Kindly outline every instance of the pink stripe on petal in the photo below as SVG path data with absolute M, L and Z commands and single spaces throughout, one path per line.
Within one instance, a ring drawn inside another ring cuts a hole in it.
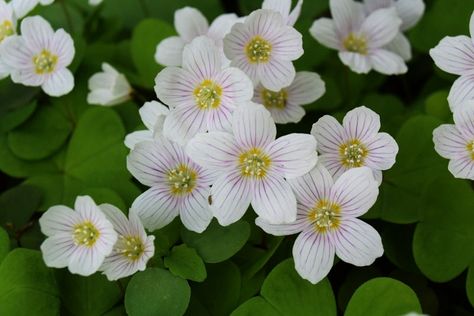
M 270 113 L 262 106 L 256 104 L 250 103 L 241 107 L 240 107 L 234 111 L 232 127 L 238 145 L 247 150 L 253 148 L 263 148 L 275 140 L 276 134 L 276 127 Z
M 472 72 L 468 74 L 465 74 L 456 79 L 451 87 L 448 97 L 450 107 L 453 112 L 466 101 L 474 99 L 474 73 Z
M 364 106 L 360 106 L 348 112 L 345 116 L 343 120 L 343 126 L 346 132 L 347 139 L 351 140 L 356 139 L 364 143 L 371 138 L 377 134 L 380 128 L 380 116 L 372 110 Z
M 437 153 L 443 157 L 449 159 L 453 159 L 457 157 L 461 157 L 467 155 L 467 151 L 466 148 L 467 144 L 467 140 L 456 127 L 455 125 L 449 124 L 443 124 L 435 129 L 433 132 L 433 140 Z
M 316 123 L 314 123 L 311 130 L 311 134 L 316 138 L 319 153 L 324 154 L 328 153 L 339 154 L 340 146 L 347 141 L 344 130 L 340 123 L 333 117 L 328 115 L 325 115 L 319 119 Z
M 471 156 L 467 155 L 463 157 L 457 157 L 450 160 L 448 167 L 449 171 L 457 178 L 474 180 L 474 161 Z

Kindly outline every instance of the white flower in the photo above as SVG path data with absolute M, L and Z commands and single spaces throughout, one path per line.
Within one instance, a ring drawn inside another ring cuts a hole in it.
M 89 196 L 77 196 L 75 203 L 75 211 L 66 206 L 60 205 L 54 206 L 48 209 L 42 216 L 39 221 L 42 233 L 49 237 L 41 244 L 41 250 L 43 254 L 43 258 L 47 266 L 57 268 L 62 268 L 67 267 L 71 273 L 86 276 L 90 275 L 96 272 L 104 261 L 105 257 L 110 254 L 117 239 L 117 234 L 114 230 L 113 226 L 100 209 Z
M 233 24 L 237 21 L 238 17 L 234 14 L 224 14 L 217 17 L 209 27 L 208 21 L 200 11 L 191 7 L 185 7 L 176 11 L 175 10 L 174 21 L 175 28 L 179 36 L 175 36 L 169 37 L 163 40 L 158 44 L 155 55 L 155 60 L 159 63 L 166 66 L 178 66 L 182 65 L 182 57 L 184 46 L 189 43 L 195 38 L 204 35 L 214 40 L 218 47 L 222 48 L 222 41 L 224 37 L 230 30 Z
M 266 88 L 275 91 L 279 90 L 290 85 L 295 76 L 295 69 L 291 61 L 298 59 L 303 54 L 302 41 L 302 35 L 292 27 L 287 25 L 281 14 L 272 10 L 259 9 L 253 12 L 246 18 L 244 23 L 237 23 L 233 25 L 230 33 L 225 36 L 224 41 L 224 51 L 232 66 L 237 67 L 244 71 L 252 80 L 255 86 L 260 83 Z
M 264 105 L 271 114 L 275 122 L 280 124 L 293 123 L 299 122 L 305 114 L 305 111 L 301 105 L 309 104 L 320 98 L 325 92 L 325 84 L 317 73 L 303 71 L 297 72 L 294 80 L 291 85 L 276 92 L 265 88 L 261 84 L 255 88 L 253 101 Z
M 52 4 L 55 0 L 12 0 L 10 3 L 15 13 L 16 18 L 20 19 L 27 15 L 29 13 L 39 4 L 43 5 L 44 6 Z
M 276 129 L 275 124 L 269 112 L 261 105 L 251 103 L 244 105 L 234 112 L 233 119 L 233 134 L 225 132 L 212 132 L 199 134 L 191 140 L 186 148 L 189 157 L 202 166 L 220 173 L 212 187 L 211 192 L 212 203 L 210 208 L 220 224 L 225 226 L 235 222 L 243 216 L 250 204 L 258 215 L 272 223 L 286 223 L 296 220 L 296 202 L 295 197 L 289 185 L 285 179 L 293 178 L 304 174 L 313 168 L 317 161 L 316 142 L 312 135 L 302 134 L 290 134 L 276 139 Z
M 441 156 L 450 160 L 448 167 L 449 171 L 457 178 L 474 180 L 474 101 L 471 100 L 457 108 L 454 113 L 454 125 L 450 124 L 444 124 L 440 126 L 433 131 L 433 141 L 435 145 L 435 149 Z
M 344 64 L 350 67 L 351 70 L 357 73 L 367 73 L 373 69 L 383 74 L 391 75 L 405 73 L 407 70 L 404 60 L 398 55 L 383 47 L 389 43 L 395 38 L 399 31 L 399 28 L 402 22 L 398 16 L 395 8 L 383 9 L 376 10 L 367 17 L 365 17 L 362 4 L 351 0 L 330 0 L 330 8 L 333 19 L 323 18 L 316 20 L 313 24 L 310 30 L 311 35 L 319 42 L 323 45 L 339 51 L 339 57 Z
M 0 0 L 0 47 L 6 38 L 16 34 L 16 19 L 13 12 L 11 5 L 2 0 Z M 10 74 L 10 70 L 7 64 L 0 57 L 0 79 L 6 78 Z
M 210 188 L 214 181 L 214 174 L 191 161 L 181 146 L 164 138 L 160 138 L 157 142 L 142 142 L 136 145 L 127 158 L 127 168 L 138 181 L 147 186 L 151 187 L 134 201 L 130 212 L 135 212 L 144 224 L 146 228 L 152 231 L 166 226 L 178 215 L 186 228 L 199 233 L 206 229 L 212 218 L 208 200 Z
M 108 63 L 102 63 L 102 70 L 104 71 L 95 74 L 89 79 L 88 86 L 90 91 L 87 97 L 87 102 L 90 104 L 96 104 L 106 106 L 113 106 L 125 102 L 131 98 L 132 89 L 125 76 L 119 72 Z
M 21 36 L 10 37 L 5 40 L 0 47 L 0 56 L 11 70 L 11 77 L 14 82 L 29 86 L 41 86 L 44 92 L 48 95 L 58 97 L 68 93 L 74 88 L 74 78 L 71 72 L 66 67 L 70 65 L 74 57 L 75 52 L 73 40 L 70 35 L 61 29 L 54 32 L 50 25 L 46 20 L 39 16 L 25 18 L 21 24 Z
M 127 135 L 124 142 L 126 146 L 130 149 L 134 149 L 135 145 L 140 142 L 145 141 L 153 141 L 158 139 L 162 136 L 164 120 L 169 113 L 169 109 L 158 101 L 151 101 L 146 103 L 140 108 L 139 113 L 141 118 L 147 130 L 136 131 L 131 133 Z
M 158 98 L 170 107 L 170 114 L 166 117 L 163 130 L 164 136 L 183 144 L 197 133 L 214 130 L 230 130 L 232 112 L 239 104 L 251 100 L 253 93 L 253 85 L 249 78 L 239 69 L 232 67 L 223 67 L 219 48 L 208 38 L 203 36 L 195 39 L 185 47 L 183 54 L 183 68 L 173 67 L 168 67 L 162 70 L 156 78 L 155 90 Z
M 104 1 L 102 0 L 89 0 L 89 4 L 93 6 L 96 6 L 102 3 Z
M 470 37 L 462 35 L 453 37 L 448 36 L 443 38 L 436 47 L 430 50 L 430 55 L 438 67 L 446 72 L 460 76 L 454 83 L 451 88 L 448 99 L 451 110 L 454 112 L 456 108 L 465 102 L 474 98 L 474 12 L 470 20 Z
M 367 212 L 375 202 L 378 194 L 378 186 L 372 176 L 370 169 L 365 167 L 352 169 L 346 172 L 334 182 L 330 174 L 325 168 L 318 164 L 311 172 L 299 178 L 288 180 L 295 193 L 298 204 L 298 212 L 297 219 L 293 223 L 278 225 L 272 224 L 259 216 L 255 223 L 268 233 L 279 236 L 284 235 L 299 234 L 293 247 L 293 254 L 296 271 L 304 278 L 315 284 L 322 280 L 329 272 L 333 264 L 335 254 L 343 261 L 358 266 L 364 266 L 372 264 L 374 260 L 383 255 L 383 248 L 380 236 L 374 228 L 357 218 Z
M 303 4 L 303 0 L 298 0 L 298 1 L 294 9 L 290 12 L 292 1 L 290 0 L 264 0 L 262 5 L 262 9 L 266 9 L 275 11 L 281 14 L 286 24 L 290 26 L 294 25 L 300 15 L 302 6 Z
M 421 18 L 425 9 L 425 5 L 423 0 L 364 0 L 364 7 L 367 14 L 369 14 L 379 9 L 394 7 L 397 11 L 398 16 L 403 21 L 400 27 L 400 31 L 394 39 L 384 47 L 401 56 L 406 61 L 411 60 L 411 46 L 409 41 L 405 35 L 402 32 L 406 31 L 413 27 Z
M 312 127 L 311 133 L 316 139 L 318 143 L 318 150 L 320 154 L 320 162 L 328 169 L 332 176 L 336 178 L 350 168 L 366 166 L 373 170 L 375 179 L 380 183 L 382 179 L 382 174 L 381 170 L 386 170 L 392 167 L 395 162 L 395 158 L 398 151 L 398 146 L 393 137 L 386 133 L 379 133 L 380 125 L 380 118 L 378 114 L 362 105 L 348 112 L 344 118 L 342 126 L 333 116 L 326 115 L 319 119 Z
M 107 277 L 109 281 L 112 281 L 132 275 L 136 272 L 145 270 L 148 260 L 154 256 L 154 236 L 147 236 L 143 226 L 136 214 L 132 213 L 129 214 L 129 219 L 115 206 L 108 204 L 101 204 L 100 208 L 114 227 L 119 236 L 111 254 L 106 257 L 100 269 Z

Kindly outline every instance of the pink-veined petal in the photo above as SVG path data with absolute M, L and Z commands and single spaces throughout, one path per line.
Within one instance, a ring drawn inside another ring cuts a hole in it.
M 448 159 L 453 159 L 457 157 L 461 157 L 467 155 L 467 140 L 458 129 L 455 125 L 449 124 L 443 124 L 435 129 L 433 132 L 433 140 L 437 153 L 441 156 Z
M 397 0 L 394 5 L 397 10 L 398 14 L 402 21 L 401 31 L 405 31 L 411 28 L 416 25 L 423 15 L 425 9 L 425 5 L 423 0 Z
M 449 171 L 457 178 L 465 179 L 474 180 L 474 159 L 472 159 L 472 156 L 466 155 L 463 157 L 457 157 L 450 160 L 448 167 Z
M 393 52 L 386 49 L 375 49 L 369 58 L 372 65 L 373 69 L 383 74 L 390 75 L 394 75 L 406 73 L 408 69 L 402 57 Z
M 286 88 L 288 101 L 292 103 L 300 105 L 304 105 L 312 103 L 321 97 L 325 92 L 325 83 L 317 73 L 305 71 L 301 71 L 296 73 L 294 80 L 288 88 Z
M 276 134 L 276 127 L 271 115 L 263 106 L 249 102 L 246 104 L 241 106 L 234 111 L 232 127 L 233 127 L 233 132 L 238 145 L 245 149 L 258 148 L 263 148 L 275 140 Z
M 338 35 L 335 26 L 334 21 L 328 18 L 320 18 L 313 23 L 309 31 L 312 36 L 321 44 L 329 48 L 338 50 L 341 46 L 341 40 Z
M 41 231 L 44 235 L 48 236 L 52 236 L 56 234 L 62 233 L 71 234 L 74 226 L 77 222 L 79 218 L 77 214 L 73 210 L 68 207 L 61 205 L 57 205 L 51 207 L 43 214 L 39 220 Z
M 395 162 L 395 159 L 398 152 L 399 148 L 396 142 L 393 137 L 386 133 L 378 133 L 373 139 L 365 143 L 367 147 L 368 153 L 364 164 L 372 169 L 382 170 L 386 170 L 391 168 Z
M 187 70 L 193 73 L 194 77 L 202 79 L 202 80 L 211 78 L 219 72 L 222 66 L 222 60 L 220 51 L 213 40 L 205 36 L 201 36 L 196 38 L 189 44 L 184 47 L 183 54 L 182 67 Z
M 200 79 L 196 77 L 190 72 L 180 68 L 174 67 L 167 67 L 160 71 L 155 80 L 155 85 L 154 87 L 156 94 L 160 100 L 172 108 L 174 107 L 186 105 L 195 105 L 196 103 L 192 93 L 200 83 Z
M 448 97 L 448 101 L 450 106 L 451 111 L 455 112 L 454 111 L 460 106 L 464 103 L 469 100 L 474 99 L 474 73 L 471 73 L 462 75 L 457 79 L 455 81 L 451 87 Z
M 165 66 L 180 66 L 182 63 L 182 55 L 185 44 L 181 38 L 177 36 L 173 36 L 166 38 L 160 42 L 157 46 L 156 51 L 154 57 L 156 62 Z
M 356 139 L 362 142 L 367 141 L 377 135 L 380 128 L 380 117 L 377 113 L 370 109 L 364 106 L 360 106 L 348 112 L 345 116 L 343 120 L 343 126 L 346 133 L 348 139 Z
M 450 73 L 458 75 L 466 74 L 474 70 L 474 44 L 471 38 L 462 35 L 453 37 L 448 36 L 443 38 L 436 47 L 433 48 L 429 51 L 430 55 L 437 66 L 444 71 Z
M 72 238 L 71 232 L 67 233 L 61 233 L 47 238 L 41 245 L 41 250 L 43 258 L 45 263 L 48 267 L 61 268 L 68 266 L 71 256 L 75 253 L 76 247 Z
M 335 154 L 339 154 L 340 147 L 346 142 L 345 133 L 344 129 L 340 123 L 333 117 L 328 115 L 325 115 L 319 119 L 316 123 L 314 123 L 311 130 L 311 134 L 315 137 L 317 141 L 318 151 L 322 154 L 330 153 Z
M 56 71 L 48 76 L 42 85 L 42 88 L 45 93 L 51 96 L 56 97 L 62 96 L 67 94 L 73 90 L 74 86 L 74 77 L 71 71 L 67 68 L 63 68 Z
M 371 69 L 371 65 L 370 60 L 368 56 L 356 53 L 343 51 L 338 53 L 338 55 L 342 62 L 347 66 L 353 71 L 360 74 L 364 74 L 368 73 Z
M 367 36 L 367 45 L 369 48 L 379 48 L 387 44 L 394 39 L 398 32 L 399 32 L 399 28 L 402 22 L 398 16 L 395 8 L 387 8 L 385 9 L 380 9 L 375 11 L 368 16 L 364 22 L 361 27 L 361 33 Z
M 187 229 L 198 233 L 202 233 L 207 227 L 211 221 L 213 216 L 210 207 L 208 199 L 210 194 L 210 190 L 209 186 L 204 188 L 196 188 L 189 194 L 183 198 L 180 211 L 180 218 L 183 224 Z
M 200 11 L 194 8 L 190 7 L 185 7 L 176 11 L 175 10 L 174 21 L 174 25 L 177 32 L 185 42 L 189 42 L 196 37 L 207 34 L 208 28 L 208 21 Z
M 200 109 L 194 105 L 186 106 L 177 107 L 171 110 L 169 115 L 165 119 L 163 127 L 163 132 L 164 136 L 182 145 L 184 145 L 198 133 L 207 131 L 207 116 L 205 111 Z
M 278 91 L 283 88 L 288 86 L 292 83 L 294 79 L 296 74 L 295 69 L 292 62 L 284 60 L 272 58 L 269 62 L 258 66 L 261 66 L 257 68 L 257 74 L 259 78 L 262 85 L 266 88 L 273 91 Z

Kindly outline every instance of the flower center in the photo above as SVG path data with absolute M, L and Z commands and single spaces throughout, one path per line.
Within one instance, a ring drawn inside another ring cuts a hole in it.
M 248 60 L 252 63 L 264 63 L 268 62 L 271 55 L 272 47 L 268 41 L 257 35 L 250 40 L 246 46 L 245 50 Z
M 473 140 L 467 144 L 467 148 L 468 152 L 470 155 L 472 160 L 474 161 L 474 140 Z
M 357 35 L 351 32 L 347 38 L 343 41 L 343 45 L 346 50 L 350 52 L 358 53 L 364 55 L 368 54 L 367 39 L 362 35 Z
M 53 72 L 57 63 L 58 59 L 58 56 L 53 54 L 49 51 L 44 49 L 41 53 L 33 57 L 33 61 L 35 65 L 35 70 L 37 74 L 45 74 Z
M 195 88 L 194 93 L 195 100 L 197 105 L 201 110 L 218 108 L 220 104 L 222 93 L 222 88 L 217 84 L 211 80 L 206 79 L 197 87 Z
M 139 259 L 144 252 L 144 246 L 142 240 L 137 236 L 120 236 L 116 245 L 116 252 L 131 260 L 131 261 L 135 261 Z
M 2 22 L 0 25 L 0 42 L 2 42 L 5 38 L 14 34 L 15 33 L 12 22 L 8 20 L 6 20 Z
M 340 146 L 340 155 L 342 160 L 342 164 L 347 167 L 351 168 L 356 167 L 360 167 L 364 165 L 364 160 L 368 153 L 368 151 L 365 147 L 359 140 L 356 139 Z
M 96 242 L 99 238 L 100 234 L 99 230 L 89 221 L 85 221 L 84 223 L 78 224 L 74 227 L 73 237 L 75 245 L 80 245 L 88 247 L 92 247 Z
M 269 167 L 271 163 L 271 159 L 264 153 L 258 148 L 253 148 L 241 154 L 239 158 L 239 167 L 240 165 L 242 175 L 246 177 L 263 178 L 266 174 Z
M 272 108 L 280 109 L 284 109 L 286 107 L 287 95 L 288 95 L 285 89 L 281 89 L 280 91 L 276 92 L 263 88 L 261 93 L 263 101 L 264 106 L 269 109 Z
M 314 229 L 319 232 L 323 233 L 327 231 L 332 229 L 336 229 L 339 225 L 340 221 L 339 217 L 340 211 L 340 206 L 334 203 L 332 203 L 326 200 L 319 200 L 313 209 L 311 209 L 308 215 L 308 219 L 310 223 L 314 225 Z
M 181 164 L 168 172 L 168 182 L 170 186 L 172 194 L 177 195 L 182 195 L 190 192 L 195 188 L 197 175 L 195 171 L 183 164 Z

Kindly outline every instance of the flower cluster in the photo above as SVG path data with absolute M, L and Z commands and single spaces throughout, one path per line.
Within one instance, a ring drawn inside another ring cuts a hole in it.
M 454 83 L 451 88 L 448 98 L 450 108 L 453 113 L 454 124 L 444 124 L 435 129 L 433 133 L 433 141 L 435 145 L 435 149 L 441 156 L 450 160 L 449 165 L 449 170 L 455 177 L 460 178 L 474 180 L 474 77 L 473 73 L 474 67 L 474 12 L 470 20 L 470 29 L 471 37 L 462 35 L 453 37 L 449 36 L 442 39 L 437 46 L 430 50 L 430 54 L 437 66 L 446 72 L 460 76 Z

